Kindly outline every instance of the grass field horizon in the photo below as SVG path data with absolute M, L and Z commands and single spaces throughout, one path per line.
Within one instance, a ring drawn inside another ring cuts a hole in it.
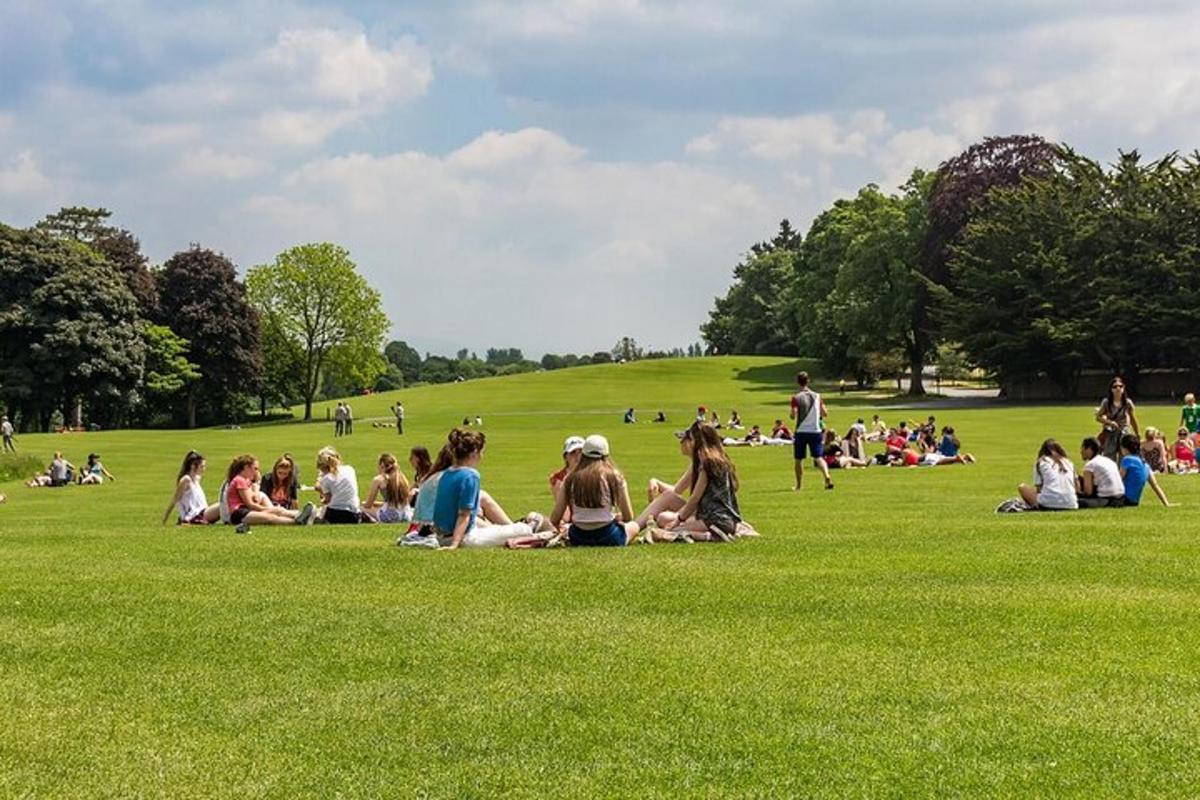
M 991 512 L 1028 474 L 1041 439 L 1055 435 L 1071 453 L 1097 427 L 1084 406 L 913 407 L 902 400 L 827 393 L 835 429 L 877 411 L 887 421 L 933 413 L 956 428 L 977 466 L 844 471 L 830 493 L 810 476 L 802 493 L 791 492 L 791 448 L 735 449 L 743 511 L 764 538 L 725 545 L 441 553 L 396 549 L 391 526 L 230 529 L 160 526 L 181 456 L 193 446 L 210 459 L 205 486 L 212 500 L 229 457 L 248 450 L 267 463 L 284 450 L 294 453 L 309 484 L 317 448 L 334 443 L 357 469 L 363 490 L 380 451 L 439 446 L 452 424 L 480 414 L 488 437 L 482 482 L 512 514 L 550 507 L 546 480 L 566 434 L 605 433 L 639 503 L 648 477 L 675 479 L 684 467 L 674 436 L 701 403 L 764 426 L 785 415 L 796 359 L 723 357 L 594 366 L 354 397 L 356 433 L 337 440 L 317 403 L 313 423 L 247 425 L 240 430 L 130 431 L 19 436 L 20 449 L 46 458 L 58 448 L 77 464 L 94 450 L 119 480 L 103 486 L 32 491 L 7 481 L 0 525 L 0 796 L 630 796 L 1182 796 L 1200 783 L 1194 745 L 1200 732 L 1198 476 L 1166 476 L 1161 482 L 1177 508 L 1161 508 L 1149 493 L 1141 509 L 999 516 Z M 1141 423 L 1174 430 L 1176 405 L 1139 405 Z M 398 395 L 407 407 L 405 434 L 374 426 Z M 642 422 L 622 426 L 621 412 L 632 405 Z M 662 408 L 669 424 L 648 422 Z

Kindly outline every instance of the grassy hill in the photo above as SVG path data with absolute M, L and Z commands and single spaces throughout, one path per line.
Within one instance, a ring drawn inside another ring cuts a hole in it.
M 1163 485 L 1179 507 L 997 517 L 991 509 L 1028 476 L 1037 445 L 1052 434 L 1072 449 L 1095 425 L 1079 406 L 938 410 L 980 460 L 978 467 L 845 471 L 833 491 L 790 492 L 791 456 L 786 447 L 735 451 L 743 510 L 765 537 L 732 545 L 660 545 L 622 550 L 414 552 L 393 547 L 390 527 L 229 530 L 159 526 L 179 460 L 190 446 L 210 456 L 210 497 L 230 456 L 248 450 L 266 461 L 288 449 L 311 482 L 315 450 L 333 441 L 331 424 L 281 424 L 243 429 L 25 436 L 17 443 L 42 458 L 61 448 L 77 463 L 96 450 L 119 481 L 101 486 L 29 491 L 10 481 L 0 513 L 0 796 L 482 797 L 877 796 L 1182 796 L 1200 782 L 1194 744 L 1200 734 L 1200 627 L 1200 540 L 1195 536 L 1200 477 L 1168 475 Z M 721 358 L 600 366 L 404 390 L 406 435 L 363 421 L 386 416 L 392 394 L 356 399 L 357 433 L 335 442 L 365 480 L 379 451 L 440 444 L 450 423 L 481 413 L 489 443 L 482 467 L 485 485 L 513 514 L 550 506 L 546 482 L 567 433 L 605 432 L 637 495 L 650 475 L 672 479 L 685 467 L 673 436 L 700 402 L 763 424 L 785 412 L 796 363 L 783 359 Z M 864 397 L 850 393 L 831 410 L 835 428 L 874 410 Z M 621 425 L 620 413 L 631 405 L 646 419 L 662 407 L 673 424 Z M 1170 428 L 1178 418 L 1174 407 L 1144 406 L 1143 423 Z

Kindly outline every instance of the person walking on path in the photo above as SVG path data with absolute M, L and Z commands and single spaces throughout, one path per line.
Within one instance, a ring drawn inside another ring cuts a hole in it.
M 403 435 L 403 428 L 405 412 L 402 402 L 398 400 L 393 408 L 393 412 L 396 420 L 396 427 L 398 435 Z
M 791 398 L 790 418 L 796 421 L 793 443 L 794 453 L 795 491 L 800 491 L 802 487 L 803 471 L 803 462 L 806 456 L 811 456 L 814 464 L 822 473 L 826 490 L 835 487 L 829 473 L 828 466 L 823 457 L 821 421 L 828 414 L 821 396 L 809 387 L 810 378 L 807 372 L 802 371 L 797 374 L 796 380 L 799 389 Z
M 0 435 L 3 439 L 3 452 L 17 452 L 13 440 L 14 428 L 6 414 L 0 418 Z

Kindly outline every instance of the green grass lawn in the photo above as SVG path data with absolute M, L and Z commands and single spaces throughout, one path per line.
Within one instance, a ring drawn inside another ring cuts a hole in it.
M 267 462 L 284 449 L 296 454 L 310 483 L 317 448 L 333 441 L 329 423 L 285 424 L 218 430 L 23 436 L 18 445 L 45 458 L 60 448 L 78 465 L 94 449 L 120 480 L 103 486 L 30 491 L 10 481 L 0 513 L 0 796 L 120 797 L 863 796 L 1190 796 L 1200 787 L 1200 476 L 1167 476 L 1163 486 L 1178 508 L 1160 508 L 1150 495 L 1141 509 L 999 516 L 992 509 L 1027 479 L 1040 440 L 1054 434 L 1072 451 L 1096 426 L 1084 406 L 936 409 L 939 421 L 953 424 L 978 466 L 836 472 L 837 490 L 792 492 L 789 448 L 735 450 L 744 512 L 765 536 L 733 545 L 661 545 L 614 550 L 436 552 L 393 548 L 393 527 L 232 529 L 159 526 L 179 461 L 190 446 L 208 455 L 210 500 L 231 455 L 248 450 Z M 355 435 L 336 442 L 364 484 L 380 451 L 439 445 L 455 420 L 480 413 L 489 442 L 482 466 L 484 484 L 513 514 L 550 507 L 546 480 L 566 434 L 604 432 L 638 496 L 650 475 L 674 480 L 685 466 L 672 435 L 702 403 L 767 426 L 786 411 L 794 363 L 776 359 L 720 358 L 591 367 L 404 391 L 406 435 L 369 426 L 395 395 L 357 399 Z M 834 428 L 877 410 L 853 393 L 830 400 Z M 1177 408 L 1146 405 L 1141 422 L 1173 429 Z M 629 405 L 647 420 L 662 407 L 673 425 L 619 423 Z M 884 420 L 929 414 L 887 407 Z

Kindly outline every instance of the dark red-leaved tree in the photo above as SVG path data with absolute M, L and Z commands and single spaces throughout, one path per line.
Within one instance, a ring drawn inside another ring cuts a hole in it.
M 1062 149 L 1037 135 L 1011 135 L 1002 137 L 988 137 L 940 165 L 928 202 L 929 223 L 920 259 L 921 272 L 926 280 L 918 288 L 917 304 L 923 341 L 930 347 L 939 339 L 940 323 L 935 296 L 938 290 L 953 291 L 949 263 L 952 248 L 958 241 L 964 228 L 994 189 L 1015 186 L 1027 177 L 1045 176 L 1053 172 L 1062 161 Z M 919 387 L 919 376 L 914 369 L 912 393 L 923 393 L 923 387 Z

